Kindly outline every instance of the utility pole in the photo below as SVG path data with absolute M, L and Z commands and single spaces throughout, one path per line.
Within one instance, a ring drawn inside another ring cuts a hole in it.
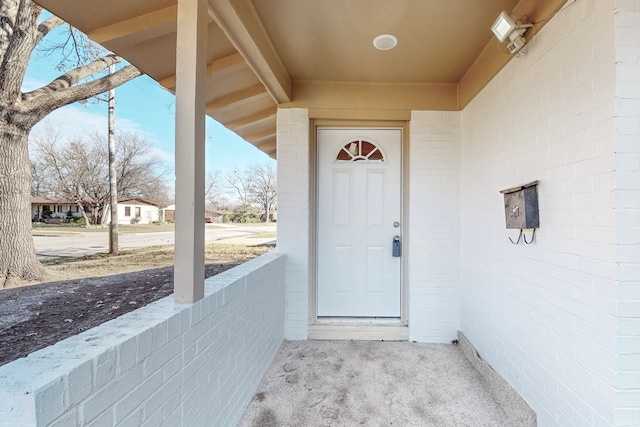
M 117 182 L 117 178 L 115 166 L 115 153 L 116 149 L 115 144 L 115 89 L 111 89 L 108 93 L 108 142 L 109 152 L 108 156 L 109 168 L 110 209 L 109 242 L 109 252 L 112 256 L 118 253 L 118 205 Z M 112 74 L 115 72 L 115 63 L 109 66 L 109 73 Z

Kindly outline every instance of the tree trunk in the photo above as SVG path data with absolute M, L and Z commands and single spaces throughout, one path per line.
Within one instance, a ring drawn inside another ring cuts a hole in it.
M 104 204 L 100 204 L 96 206 L 93 221 L 94 225 L 99 226 L 103 225 L 103 221 L 102 221 L 105 216 L 105 208 Z
M 28 138 L 29 132 L 14 124 L 9 124 L 0 121 L 0 252 L 2 256 L 0 260 L 0 286 L 5 287 L 20 279 L 28 280 L 41 278 L 45 273 L 45 269 L 36 258 L 34 245 L 31 231 L 32 227 L 31 216 L 31 165 L 28 153 Z
M 96 219 L 97 211 L 95 206 L 92 206 L 91 209 L 91 215 L 90 224 L 91 226 L 95 226 L 96 224 Z
M 114 55 L 98 58 L 63 74 L 44 87 L 25 93 L 21 91 L 31 52 L 39 41 L 64 22 L 56 17 L 51 17 L 38 24 L 41 7 L 31 0 L 0 0 L 0 288 L 18 279 L 35 279 L 44 275 L 45 269 L 36 259 L 31 231 L 30 195 L 31 191 L 31 165 L 28 154 L 28 137 L 32 128 L 51 112 L 63 106 L 95 96 L 141 75 L 140 71 L 130 64 L 115 73 L 93 79 L 88 78 L 102 71 L 111 64 L 119 62 L 120 58 Z
M 78 207 L 83 219 L 85 227 L 89 227 L 90 225 L 90 221 L 86 213 L 86 211 L 83 205 L 79 200 L 77 203 Z

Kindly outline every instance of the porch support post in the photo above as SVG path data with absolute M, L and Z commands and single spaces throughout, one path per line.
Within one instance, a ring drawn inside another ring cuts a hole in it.
M 174 299 L 178 303 L 192 303 L 204 297 L 204 215 L 205 101 L 207 38 L 207 0 L 178 0 L 177 23 L 176 68 L 176 179 L 175 192 L 176 196 L 175 229 Z
M 310 266 L 311 228 L 310 224 L 311 186 L 311 174 L 310 167 L 311 161 L 309 113 L 307 109 L 295 108 L 279 108 L 277 114 L 277 142 L 278 156 L 277 160 L 278 204 L 278 228 L 277 251 L 287 255 L 285 280 L 286 296 L 285 340 L 304 340 L 308 339 L 309 322 L 316 319 L 310 319 Z

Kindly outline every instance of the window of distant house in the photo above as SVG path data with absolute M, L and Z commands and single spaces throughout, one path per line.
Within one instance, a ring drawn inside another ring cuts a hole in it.
M 356 140 L 348 143 L 340 149 L 336 157 L 336 161 L 341 162 L 363 161 L 366 162 L 384 162 L 384 156 L 381 150 L 373 143 L 363 140 Z
M 136 207 L 135 210 L 135 215 L 136 217 L 140 217 L 141 215 L 141 209 L 140 207 Z
M 129 206 L 125 206 L 124 210 L 124 214 L 126 218 L 127 217 L 131 216 L 131 207 Z

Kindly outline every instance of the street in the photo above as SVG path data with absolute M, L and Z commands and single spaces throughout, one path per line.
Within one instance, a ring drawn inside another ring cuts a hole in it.
M 108 252 L 108 232 L 66 232 L 61 229 L 59 233 L 54 232 L 49 235 L 37 235 L 33 237 L 37 256 L 40 261 L 80 257 L 91 254 Z M 271 225 L 253 227 L 249 226 L 235 226 L 231 225 L 224 228 L 207 228 L 205 232 L 205 243 L 220 241 L 224 243 L 234 243 L 240 238 L 263 233 L 272 233 L 276 231 L 276 224 Z M 129 233 L 119 235 L 119 251 L 128 250 L 153 246 L 174 245 L 174 232 L 169 232 Z M 276 238 L 266 238 L 248 242 L 258 244 Z

